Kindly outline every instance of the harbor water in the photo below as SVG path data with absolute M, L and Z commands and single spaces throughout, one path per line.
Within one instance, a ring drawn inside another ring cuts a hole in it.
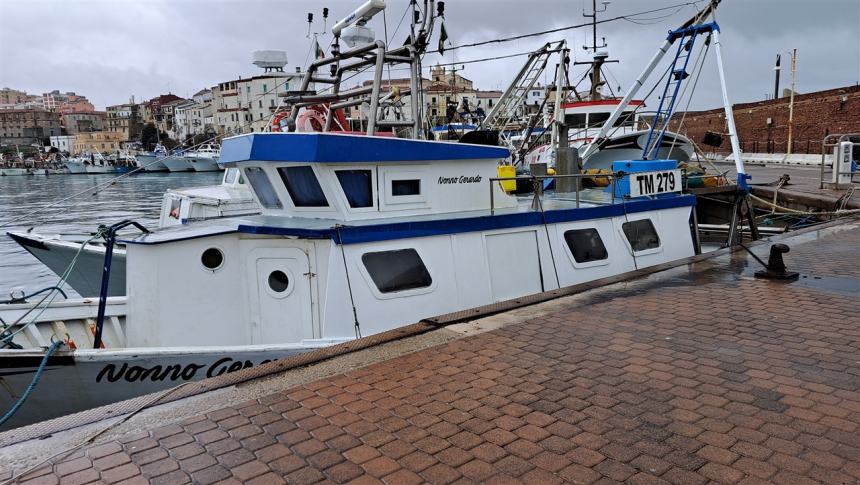
M 122 178 L 114 184 L 98 189 L 98 186 L 115 178 L 116 174 L 90 175 L 65 175 L 0 177 L 0 279 L 0 300 L 6 300 L 13 289 L 21 288 L 28 293 L 57 283 L 58 277 L 5 234 L 9 231 L 25 231 L 31 228 L 40 234 L 88 234 L 94 232 L 100 224 L 108 225 L 127 219 L 138 221 L 148 228 L 156 228 L 162 196 L 167 189 L 220 184 L 222 172 L 177 172 L 173 173 L 144 173 Z M 48 205 L 89 188 L 94 189 L 73 199 L 53 206 Z M 28 216 L 8 227 L 7 223 L 23 215 Z M 77 296 L 74 291 L 66 287 L 68 294 Z

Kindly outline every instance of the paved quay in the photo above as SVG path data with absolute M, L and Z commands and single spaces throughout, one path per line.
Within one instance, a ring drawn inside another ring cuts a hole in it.
M 753 279 L 752 273 L 760 267 L 746 252 L 737 251 L 570 296 L 425 334 L 438 341 L 397 354 L 383 354 L 368 363 L 251 398 L 239 392 L 226 404 L 200 411 L 202 404 L 218 402 L 218 394 L 205 394 L 183 410 L 182 400 L 145 411 L 96 442 L 23 476 L 19 483 L 296 483 L 377 483 L 404 484 L 425 482 L 702 484 L 707 483 L 860 483 L 860 263 L 860 222 L 852 220 L 780 239 L 792 248 L 785 258 L 788 268 L 802 273 L 795 284 Z M 19 457 L 34 449 L 32 442 L 9 447 Z M 768 244 L 752 248 L 761 257 L 766 257 Z M 321 364 L 335 366 L 346 356 Z

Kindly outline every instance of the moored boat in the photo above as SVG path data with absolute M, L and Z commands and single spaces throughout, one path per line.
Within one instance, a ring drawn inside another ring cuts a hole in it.
M 218 163 L 220 153 L 220 149 L 219 145 L 207 143 L 194 150 L 186 152 L 183 156 L 189 163 L 194 171 L 202 172 L 209 171 L 217 171 L 222 170 Z

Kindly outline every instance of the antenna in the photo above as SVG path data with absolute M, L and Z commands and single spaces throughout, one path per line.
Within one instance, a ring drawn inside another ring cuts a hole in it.
M 330 10 L 326 7 L 323 8 L 323 12 L 324 28 L 322 34 L 326 34 L 327 26 L 327 22 L 329 11 Z
M 606 11 L 610 1 L 606 0 L 602 1 L 602 10 L 597 10 L 597 0 L 592 0 L 593 8 L 591 14 L 586 14 L 583 10 L 582 16 L 588 18 L 592 18 L 593 38 L 592 46 L 582 46 L 585 51 L 591 50 L 596 54 L 597 49 L 607 47 L 604 37 L 603 45 L 597 45 L 597 14 Z
M 307 20 L 308 24 L 308 30 L 306 36 L 309 40 L 311 34 L 313 18 L 313 13 L 309 12 Z

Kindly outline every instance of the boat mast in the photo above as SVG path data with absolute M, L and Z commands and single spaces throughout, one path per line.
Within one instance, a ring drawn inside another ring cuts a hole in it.
M 601 79 L 601 68 L 607 56 L 598 56 L 598 49 L 608 47 L 604 38 L 601 46 L 597 44 L 597 14 L 606 11 L 609 1 L 603 0 L 603 8 L 597 11 L 596 0 L 592 0 L 592 14 L 582 13 L 583 17 L 592 19 L 593 42 L 591 46 L 583 46 L 583 50 L 592 51 L 593 59 L 592 64 L 591 79 L 590 100 L 600 100 L 599 86 L 604 82 Z
M 582 160 L 586 159 L 600 149 L 604 143 L 608 140 L 607 135 L 624 111 L 643 85 L 645 80 L 649 77 L 676 39 L 676 38 L 670 34 L 649 62 L 618 105 L 606 121 L 598 134 L 594 137 L 593 142 L 589 144 L 581 155 Z M 722 0 L 712 0 L 703 10 L 683 24 L 679 30 L 685 29 L 698 24 L 709 15 L 710 15 Z

